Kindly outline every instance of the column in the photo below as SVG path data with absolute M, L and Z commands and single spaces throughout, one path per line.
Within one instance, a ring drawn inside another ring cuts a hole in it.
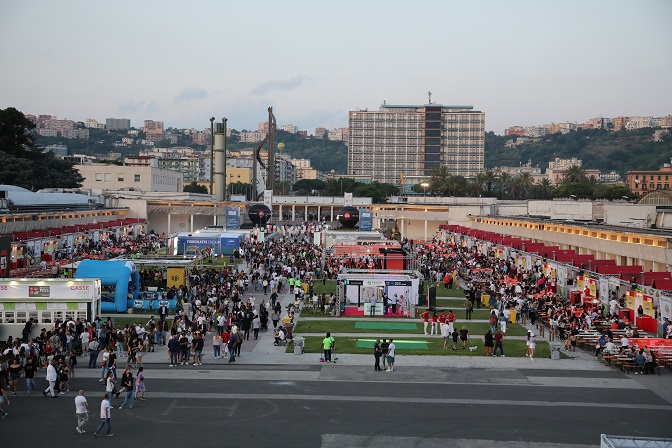
M 308 221 L 308 204 L 307 206 L 306 204 L 305 209 L 304 221 Z
M 334 207 L 333 204 L 330 208 L 330 221 L 334 221 L 335 220 L 334 215 Z
M 165 233 L 170 234 L 171 232 L 171 216 L 169 213 L 167 216 L 167 232 Z
M 321 207 L 319 204 L 317 207 L 317 221 L 320 222 L 321 220 Z
M 281 204 L 279 204 L 279 221 L 282 221 L 283 219 L 283 205 Z
M 405 237 L 405 221 L 402 217 L 401 221 L 400 232 L 400 238 L 402 241 Z
M 424 241 L 427 241 L 428 237 L 427 231 L 428 227 L 428 222 L 425 218 L 424 223 Z
M 296 219 L 296 207 L 293 203 L 292 208 L 292 221 L 295 221 Z
M 192 213 L 190 216 L 190 232 L 193 232 L 194 230 L 194 224 L 193 226 L 194 220 L 194 216 Z

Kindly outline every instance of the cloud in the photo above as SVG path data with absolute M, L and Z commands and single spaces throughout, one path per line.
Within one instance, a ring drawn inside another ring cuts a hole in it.
M 207 91 L 203 89 L 197 88 L 186 88 L 174 98 L 173 103 L 182 103 L 189 102 L 202 99 L 207 96 Z
M 300 86 L 306 82 L 308 78 L 301 76 L 297 76 L 293 78 L 286 80 L 276 80 L 270 81 L 260 84 L 251 90 L 250 93 L 254 95 L 262 95 L 268 92 L 276 90 L 292 90 Z
M 117 106 L 117 114 L 121 116 L 129 115 L 139 111 L 144 107 L 144 102 L 142 101 L 137 102 L 133 101 L 127 101 L 129 102 L 122 103 Z

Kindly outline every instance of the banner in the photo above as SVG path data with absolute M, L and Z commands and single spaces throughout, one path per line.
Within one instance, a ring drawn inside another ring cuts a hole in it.
M 240 225 L 240 208 L 233 206 L 226 206 L 226 230 L 231 230 L 229 229 L 235 230 L 239 229 Z
M 14 284 L 6 281 L 0 284 L 0 299 L 21 299 L 34 298 L 67 299 L 95 298 L 100 296 L 100 280 L 70 281 L 66 282 L 60 281 L 54 282 L 50 281 L 46 282 L 36 278 L 34 282 L 17 282 Z M 43 284 L 48 282 L 48 286 Z
M 608 278 L 600 277 L 599 282 L 599 296 L 603 304 L 607 304 L 609 300 L 609 282 Z
M 344 206 L 352 206 L 353 204 L 353 193 L 346 193 L 348 192 L 344 193 Z
M 263 202 L 271 211 L 272 209 L 272 203 L 273 191 L 271 190 L 264 190 L 264 197 Z
M 361 209 L 359 213 L 359 231 L 371 231 L 373 227 L 372 228 L 373 220 L 373 212 L 369 209 Z
M 642 305 L 644 313 L 645 314 L 649 316 L 653 317 L 654 313 L 653 302 L 653 297 L 652 297 L 645 295 L 643 297 L 643 301 Z
M 660 314 L 662 318 L 672 319 L 672 297 L 660 296 L 659 299 L 659 304 Z
M 185 269 L 181 268 L 169 267 L 167 270 L 167 288 L 170 288 L 174 286 L 177 288 L 185 284 Z

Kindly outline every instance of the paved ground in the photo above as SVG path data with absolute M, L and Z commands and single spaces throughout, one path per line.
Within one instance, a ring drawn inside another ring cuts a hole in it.
M 202 366 L 169 367 L 164 349 L 144 356 L 148 400 L 137 403 L 135 409 L 113 410 L 113 438 L 97 440 L 96 444 L 145 446 L 155 442 L 162 446 L 211 445 L 346 448 L 410 447 L 439 448 L 452 447 L 553 448 L 598 446 L 600 433 L 672 438 L 672 426 L 667 423 L 672 409 L 672 376 L 668 371 L 659 376 L 627 376 L 596 361 L 590 353 L 576 352 L 576 359 L 561 360 L 446 356 L 399 356 L 395 372 L 373 372 L 373 356 L 340 354 L 338 364 L 321 364 L 317 354 L 286 355 L 284 347 L 274 347 L 271 331 L 261 333 L 260 340 L 244 342 L 242 356 L 234 365 L 212 358 L 209 347 Z M 46 399 L 38 392 L 28 397 L 22 389 L 7 408 L 11 415 L 0 422 L 0 446 L 8 447 L 50 444 L 72 448 L 92 445 L 102 391 L 99 370 L 80 367 L 73 389 L 84 388 L 93 412 L 85 436 L 75 433 L 74 391 L 58 399 Z M 41 373 L 37 386 L 46 386 Z M 283 304 L 291 300 L 285 294 Z

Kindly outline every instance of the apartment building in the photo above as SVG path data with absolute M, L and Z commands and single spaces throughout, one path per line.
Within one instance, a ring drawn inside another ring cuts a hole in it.
M 184 183 L 180 172 L 160 168 L 151 163 L 144 165 L 127 165 L 123 166 L 106 164 L 88 164 L 74 165 L 84 179 L 82 188 L 91 190 L 93 194 L 100 194 L 105 190 L 133 190 L 147 192 L 182 192 Z
M 120 118 L 106 118 L 105 129 L 110 130 L 126 130 L 130 129 L 130 119 Z
M 419 105 L 391 105 L 383 104 L 378 111 L 358 110 L 349 112 L 348 167 L 348 175 L 372 176 L 372 180 L 400 186 L 402 176 L 429 176 L 433 169 L 445 166 L 450 174 L 473 177 L 484 169 L 485 113 L 473 110 L 473 106 L 454 106 L 433 104 Z
M 641 195 L 653 190 L 669 190 L 672 178 L 672 164 L 666 163 L 658 170 L 634 170 L 626 172 L 626 182 L 631 191 L 636 194 Z

